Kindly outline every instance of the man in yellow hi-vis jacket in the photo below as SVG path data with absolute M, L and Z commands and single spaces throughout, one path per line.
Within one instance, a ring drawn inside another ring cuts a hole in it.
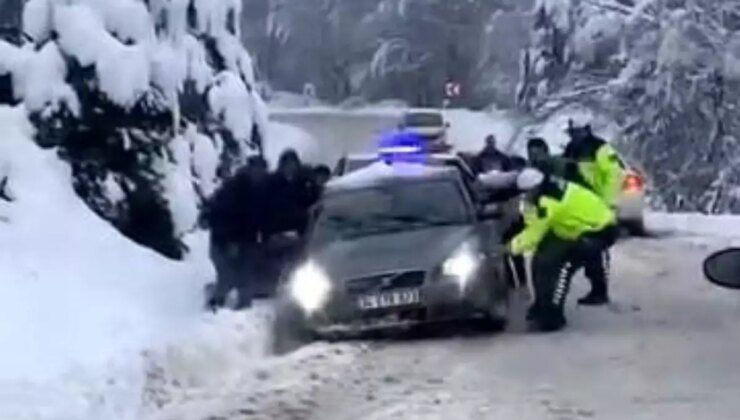
M 623 164 L 616 151 L 609 143 L 593 134 L 590 125 L 577 126 L 570 120 L 567 131 L 571 140 L 566 147 L 563 154 L 566 164 L 566 179 L 572 180 L 590 188 L 610 206 L 616 210 L 617 201 L 624 181 L 625 169 Z M 601 305 L 609 302 L 608 283 L 601 284 L 587 272 L 587 276 L 591 282 L 592 290 L 586 295 L 577 302 L 584 305 Z M 587 266 L 588 269 L 592 264 L 603 265 L 609 265 L 610 257 L 608 249 L 596 260 Z
M 546 176 L 534 169 L 524 169 L 517 179 L 518 190 L 528 191 L 528 207 L 524 210 L 525 229 L 508 243 L 509 252 L 514 255 L 534 252 L 532 271 L 535 290 L 535 302 L 528 315 L 544 331 L 560 330 L 565 324 L 563 308 L 572 277 L 579 268 L 602 253 L 614 243 L 617 233 L 615 212 L 595 193 L 575 183 Z M 602 266 L 598 273 L 591 273 L 605 284 L 608 267 Z
M 624 170 L 623 165 L 616 152 L 608 143 L 592 134 L 589 126 L 575 127 L 571 123 L 568 129 L 571 141 L 567 146 L 562 157 L 551 157 L 547 145 L 542 139 L 532 139 L 528 145 L 528 149 L 531 159 L 536 167 L 546 173 L 556 175 L 570 181 L 578 184 L 591 190 L 613 209 L 616 209 L 616 203 L 620 193 L 624 176 Z M 578 303 L 582 305 L 601 305 L 609 303 L 608 282 L 602 282 L 601 277 L 596 274 L 601 266 L 608 266 L 610 262 L 610 256 L 607 248 L 601 256 L 595 256 L 593 261 L 589 261 L 585 265 L 586 276 L 591 283 L 591 291 L 585 296 L 579 299 Z
M 570 176 L 566 175 L 566 178 L 575 181 L 581 180 L 584 185 L 590 188 L 600 196 L 608 205 L 615 207 L 624 181 L 625 168 L 617 152 L 609 143 L 593 134 L 590 125 L 578 127 L 573 125 L 571 120 L 567 131 L 571 140 L 566 146 L 562 157 L 571 164 L 569 170 L 574 172 Z

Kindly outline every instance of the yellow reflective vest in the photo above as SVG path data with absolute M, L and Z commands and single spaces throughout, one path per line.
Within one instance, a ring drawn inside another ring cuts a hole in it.
M 546 234 L 550 232 L 562 239 L 575 241 L 585 234 L 600 231 L 616 223 L 616 216 L 614 210 L 592 191 L 573 182 L 563 182 L 563 194 L 559 198 L 545 194 L 538 196 L 535 204 L 525 208 L 523 213 L 525 224 L 524 230 L 511 240 L 509 247 L 511 253 L 517 255 L 535 251 Z

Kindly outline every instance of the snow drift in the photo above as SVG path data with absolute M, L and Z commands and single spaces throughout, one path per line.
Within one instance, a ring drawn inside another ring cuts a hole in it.
M 0 317 L 5 321 L 0 324 L 0 419 L 31 419 L 78 420 L 168 418 L 165 414 L 178 411 L 174 418 L 191 418 L 188 410 L 180 413 L 177 408 L 194 395 L 210 395 L 211 399 L 226 398 L 219 393 L 250 392 L 261 381 L 254 376 L 257 369 L 283 369 L 283 381 L 308 375 L 305 360 L 330 351 L 324 346 L 282 359 L 268 357 L 270 312 L 267 307 L 240 313 L 226 311 L 214 316 L 202 310 L 202 286 L 213 277 L 204 235 L 189 236 L 190 253 L 186 262 L 173 262 L 128 240 L 88 209 L 71 188 L 69 167 L 51 151 L 44 151 L 33 142 L 33 129 L 22 106 L 16 108 L 0 107 L 0 179 L 8 179 L 4 189 L 13 200 L 0 199 Z M 262 380 L 259 390 L 270 389 L 272 382 Z

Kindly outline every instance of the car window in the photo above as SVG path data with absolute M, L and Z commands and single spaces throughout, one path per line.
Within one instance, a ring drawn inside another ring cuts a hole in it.
M 468 205 L 458 183 L 450 180 L 423 182 L 402 182 L 337 193 L 327 196 L 321 203 L 319 215 L 314 228 L 314 239 L 321 242 L 380 234 L 436 226 L 465 224 L 470 222 L 471 217 Z
M 405 127 L 440 127 L 444 125 L 444 121 L 442 115 L 438 113 L 413 113 L 405 115 L 403 123 Z
M 347 163 L 345 173 L 349 173 L 366 167 L 377 161 L 377 159 L 371 159 L 363 158 L 361 159 L 349 159 Z

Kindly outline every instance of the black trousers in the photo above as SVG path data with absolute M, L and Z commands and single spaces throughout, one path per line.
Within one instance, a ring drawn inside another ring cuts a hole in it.
M 587 235 L 582 239 L 579 251 L 580 252 L 585 275 L 591 284 L 591 293 L 600 296 L 608 297 L 608 289 L 610 277 L 610 270 L 611 262 L 610 249 L 614 244 L 618 236 L 618 229 L 615 227 L 610 227 L 602 231 Z
M 562 239 L 551 233 L 546 236 L 540 244 L 532 262 L 533 280 L 535 291 L 535 317 L 545 329 L 553 329 L 562 326 L 565 322 L 563 308 L 570 288 L 573 275 L 582 267 L 586 268 L 593 278 L 597 280 L 597 286 L 607 284 L 608 274 L 608 250 L 614 242 L 616 236 L 610 227 L 602 231 L 587 235 L 575 241 Z
M 216 243 L 212 241 L 210 247 L 210 257 L 215 268 L 217 276 L 209 304 L 215 307 L 223 306 L 230 291 L 236 289 L 238 293 L 238 299 L 237 308 L 242 308 L 250 306 L 252 301 L 259 277 L 261 267 L 264 259 L 261 250 L 260 244 L 232 242 L 222 243 Z

